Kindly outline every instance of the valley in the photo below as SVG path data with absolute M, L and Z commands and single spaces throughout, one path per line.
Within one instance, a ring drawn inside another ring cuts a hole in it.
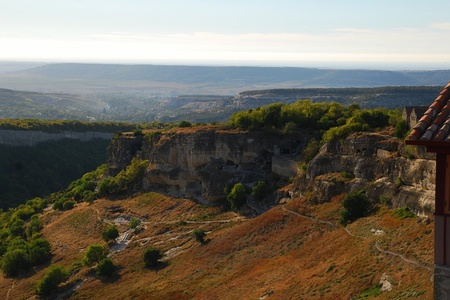
M 88 122 L 70 121 L 5 120 L 1 123 L 6 139 L 9 133 L 31 142 L 35 137 L 72 134 L 76 145 L 86 128 L 106 129 L 93 132 L 106 134 L 102 146 L 94 146 L 100 153 L 92 171 L 84 171 L 70 183 L 0 212 L 1 297 L 7 299 L 380 299 L 432 299 L 435 158 L 422 149 L 405 146 L 403 139 L 408 130 L 398 108 L 411 102 L 417 104 L 428 103 L 440 86 L 339 88 L 300 88 L 247 90 L 235 95 L 176 94 L 151 96 L 136 86 L 122 94 L 76 94 L 75 100 L 48 90 L 44 98 L 40 93 L 6 90 L 2 93 L 19 107 L 38 107 L 40 101 L 67 113 L 64 105 L 80 104 L 79 118 L 94 117 Z M 84 157 L 93 158 L 94 148 L 85 143 L 87 153 L 63 139 L 45 143 L 67 144 L 77 156 L 66 156 L 75 166 L 46 158 L 53 150 L 35 151 L 46 142 L 27 145 L 3 145 L 13 158 L 6 159 L 5 170 L 13 167 L 18 179 L 38 158 L 20 151 L 26 149 L 44 158 L 44 165 L 64 165 L 61 175 L 71 172 Z M 45 66 L 28 73 L 69 82 L 80 76 L 79 84 L 96 83 L 101 73 L 105 80 L 129 80 L 139 68 L 122 69 L 115 66 L 77 66 L 69 72 L 66 66 Z M 142 68 L 140 76 L 149 79 L 173 80 L 174 76 L 161 69 Z M 93 122 L 94 119 L 128 120 L 131 115 L 137 117 L 129 122 Z M 51 283 L 48 278 L 53 270 L 60 272 L 59 282 Z M 27 175 L 27 178 L 54 178 L 50 167 L 43 176 Z M 205 68 L 186 84 L 204 80 Z M 155 250 L 157 261 L 149 263 L 146 254 Z M 91 258 L 93 249 L 100 249 L 97 257 Z M 222 77 L 224 70 L 216 70 L 217 79 Z M 91 111 L 82 108 L 86 99 Z M 149 123 L 139 123 L 144 114 Z M 286 75 L 293 70 L 277 70 Z M 189 69 L 175 68 L 181 74 Z M 13 188 L 18 191 L 17 185 L 4 184 Z

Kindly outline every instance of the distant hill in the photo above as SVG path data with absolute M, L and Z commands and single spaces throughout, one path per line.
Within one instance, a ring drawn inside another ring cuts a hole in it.
M 368 87 L 410 85 L 445 85 L 450 78 L 450 70 L 426 71 L 396 71 L 327 69 L 292 67 L 229 67 L 195 66 L 142 65 L 92 64 L 66 64 L 50 64 L 20 71 L 23 74 L 31 74 L 54 78 L 107 79 L 111 80 L 168 82 L 184 84 L 203 84 L 208 83 L 218 86 L 264 85 L 281 84 L 293 87 Z
M 15 118 L 64 119 L 142 122 L 187 120 L 194 122 L 226 121 L 232 113 L 238 110 L 256 107 L 274 102 L 290 102 L 300 99 L 310 99 L 314 101 L 335 101 L 346 105 L 357 104 L 364 108 L 379 107 L 397 108 L 406 105 L 418 105 L 432 101 L 450 78 L 450 70 L 419 71 L 350 70 L 286 67 L 223 67 L 201 66 L 135 65 L 62 63 L 43 65 L 0 74 L 0 118 Z

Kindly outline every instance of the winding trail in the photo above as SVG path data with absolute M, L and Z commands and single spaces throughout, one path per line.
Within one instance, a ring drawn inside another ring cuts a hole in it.
M 331 222 L 322 220 L 317 218 L 312 217 L 298 213 L 294 211 L 286 209 L 285 206 L 282 206 L 282 209 L 285 211 L 298 216 L 304 218 L 318 222 L 324 224 L 326 224 L 333 228 L 336 228 L 336 225 Z
M 17 280 L 14 280 L 12 283 L 12 284 L 6 295 L 6 300 L 9 300 L 10 294 L 10 292 L 14 289 L 15 285 L 15 284 Z
M 405 258 L 404 255 L 397 253 L 381 249 L 378 244 L 378 239 L 375 244 L 376 249 L 382 253 L 388 254 L 390 255 L 399 257 L 406 262 L 413 264 L 419 267 L 424 268 L 430 271 L 432 271 L 434 270 L 430 267 L 425 265 L 425 264 L 409 259 Z
M 423 268 L 429 271 L 433 271 L 433 269 L 425 264 L 411 259 L 406 258 L 403 254 L 398 253 L 382 249 L 379 245 L 377 240 L 375 244 L 375 248 L 380 252 L 386 254 L 398 257 L 404 261 L 415 265 L 421 268 Z M 283 204 L 282 209 L 287 212 L 293 214 L 297 216 L 311 220 L 331 226 L 333 228 L 338 228 L 336 225 L 331 222 L 322 220 L 316 218 L 301 214 L 291 210 L 285 208 Z M 368 238 L 360 235 L 356 235 L 350 232 L 347 227 L 343 227 L 346 233 L 353 237 L 358 238 Z

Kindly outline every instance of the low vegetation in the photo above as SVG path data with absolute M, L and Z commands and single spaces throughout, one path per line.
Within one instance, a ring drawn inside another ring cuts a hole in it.
M 361 190 L 359 191 L 353 192 L 347 195 L 343 200 L 342 205 L 344 209 L 341 214 L 340 222 L 342 225 L 346 225 L 362 217 L 367 216 L 371 209 L 371 204 L 370 200 L 366 194 L 366 190 Z
M 153 248 L 149 248 L 144 251 L 143 258 L 144 263 L 146 268 L 152 268 L 156 266 L 161 258 L 163 257 L 163 254 L 160 249 Z
M 69 273 L 66 269 L 61 266 L 57 265 L 51 265 L 48 269 L 44 277 L 37 283 L 36 288 L 36 293 L 42 296 L 47 296 L 56 290 L 59 284 L 65 282 L 69 277 Z

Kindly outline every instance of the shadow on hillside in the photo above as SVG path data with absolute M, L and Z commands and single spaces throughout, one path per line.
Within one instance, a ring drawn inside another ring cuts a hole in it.
M 158 261 L 156 265 L 151 267 L 145 267 L 145 269 L 152 271 L 159 271 L 164 269 L 169 265 L 169 261 Z

